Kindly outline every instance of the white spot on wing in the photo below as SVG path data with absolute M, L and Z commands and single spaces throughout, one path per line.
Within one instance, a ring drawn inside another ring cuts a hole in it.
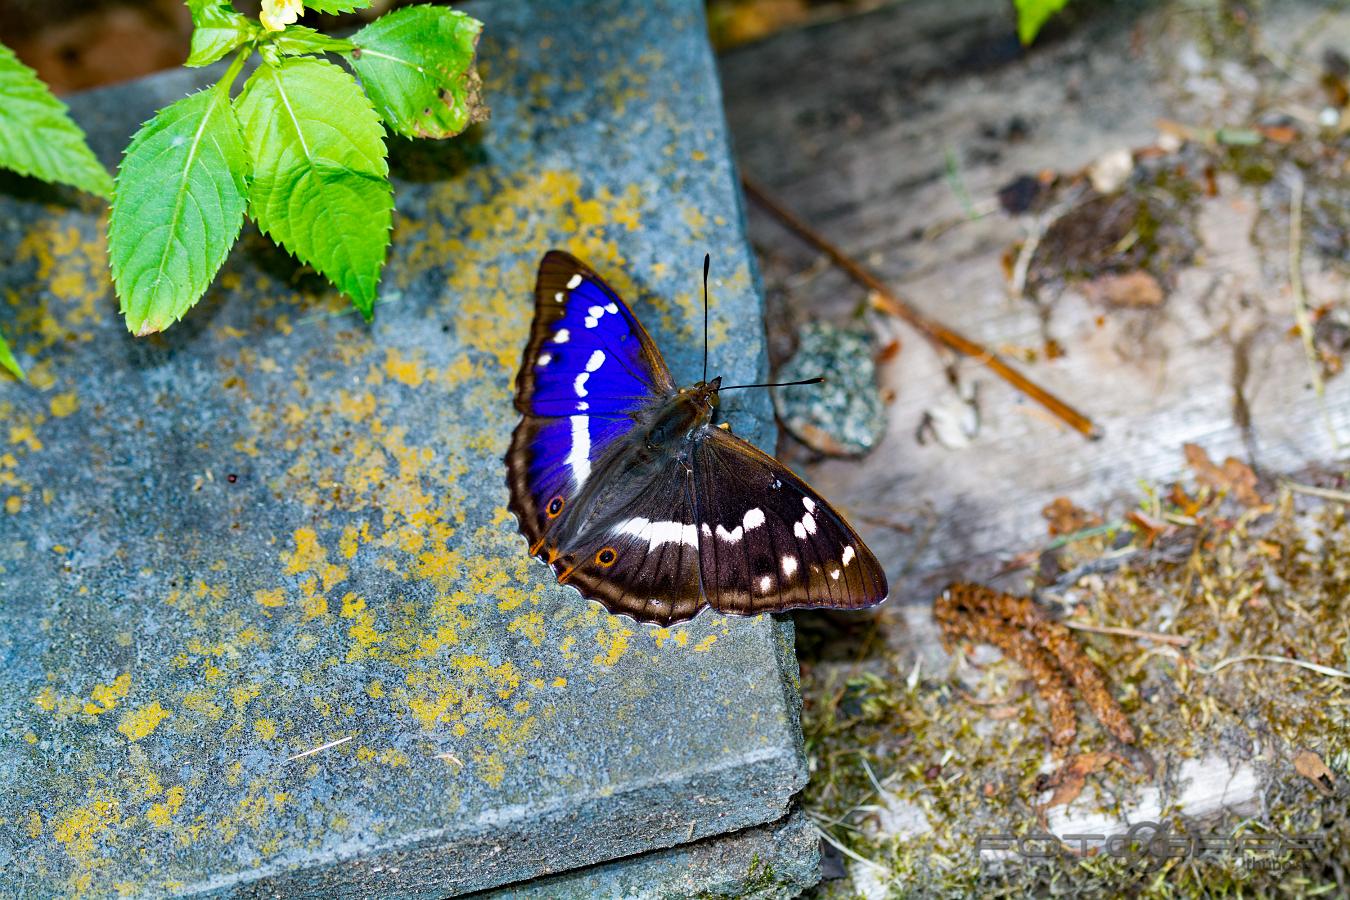
M 654 521 L 641 517 L 633 517 L 622 522 L 613 529 L 613 533 L 632 535 L 647 541 L 648 549 L 653 549 L 665 543 L 681 543 L 691 547 L 697 548 L 697 530 L 695 524 L 672 521 Z
M 572 275 L 572 276 L 567 283 L 566 287 L 571 291 L 580 285 L 582 281 L 582 276 L 578 273 Z
M 814 512 L 816 505 L 812 499 L 808 497 L 803 497 L 803 504 L 808 513 Z
M 784 555 L 781 561 L 782 569 L 785 577 L 791 578 L 795 574 L 798 569 L 798 561 L 796 557 L 791 555 Z
M 711 537 L 712 531 L 707 523 L 703 523 L 701 526 L 702 535 Z
M 537 362 L 539 367 L 547 366 L 552 360 L 552 355 L 548 353 L 543 353 L 539 355 Z
M 617 314 L 619 311 L 618 307 L 615 303 L 611 302 L 604 307 L 606 311 L 612 314 Z
M 584 401 L 579 401 L 576 405 L 576 411 L 588 411 L 589 407 L 588 402 Z
M 830 577 L 834 580 L 838 580 L 841 574 L 840 570 L 838 568 L 830 570 Z
M 565 297 L 564 293 L 560 292 L 556 292 L 554 298 L 555 302 L 560 303 L 564 302 Z
M 816 534 L 816 524 L 813 517 L 809 512 L 802 517 L 801 523 L 807 533 L 812 534 Z
M 553 339 L 554 343 L 565 343 L 569 340 L 570 336 L 569 330 L 565 328 L 560 330 L 555 334 Z
M 588 329 L 592 329 L 598 324 L 598 320 L 592 317 L 587 316 L 584 321 L 585 327 Z
M 589 457 L 590 449 L 590 443 L 588 425 L 589 417 L 584 415 L 575 415 L 570 417 L 571 427 L 571 447 L 565 461 L 571 469 L 578 489 L 590 475 L 591 469 Z
M 844 566 L 848 566 L 854 558 L 855 554 L 854 549 L 851 545 L 845 547 L 841 557 L 841 561 Z
M 793 530 L 795 537 L 799 540 L 805 541 L 807 537 L 807 534 L 802 522 L 799 521 L 793 524 Z
M 602 365 L 606 358 L 604 352 L 600 350 L 594 350 L 585 367 L 587 372 L 594 372 Z
M 574 381 L 574 386 L 575 392 L 578 397 L 584 397 L 589 395 L 584 386 L 589 377 L 589 372 L 584 372 L 577 375 Z
M 719 524 L 716 529 L 717 536 L 722 540 L 728 543 L 737 543 L 742 539 L 744 531 L 743 527 L 739 525 L 734 529 L 729 531 Z
M 751 509 L 746 512 L 743 518 L 743 526 L 747 532 L 763 525 L 765 518 L 762 509 L 756 507 Z
M 772 581 L 769 575 L 763 575 L 759 581 L 759 589 L 763 592 L 767 592 L 771 589 Z

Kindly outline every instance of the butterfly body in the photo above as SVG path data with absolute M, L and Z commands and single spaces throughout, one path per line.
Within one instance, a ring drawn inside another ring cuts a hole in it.
M 536 317 L 517 381 L 516 405 L 522 416 L 506 458 L 511 505 L 532 553 L 551 565 L 559 580 L 616 612 L 663 625 L 693 617 L 704 605 L 741 615 L 811 606 L 855 608 L 880 602 L 887 595 L 885 577 L 872 554 L 838 513 L 780 463 L 715 424 L 721 378 L 678 389 L 653 342 L 623 301 L 585 263 L 553 250 L 541 262 L 536 289 Z

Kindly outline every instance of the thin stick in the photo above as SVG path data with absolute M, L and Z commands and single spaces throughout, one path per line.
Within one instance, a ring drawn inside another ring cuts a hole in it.
M 1286 481 L 1281 484 L 1294 493 L 1307 495 L 1342 503 L 1350 504 L 1350 492 L 1349 492 Z
M 320 752 L 346 743 L 354 739 L 354 734 L 343 738 L 332 741 L 306 751 L 288 757 L 287 761 L 294 761 Z
M 989 349 L 925 316 L 894 294 L 880 279 L 823 237 L 794 214 L 771 197 L 751 179 L 743 175 L 742 182 L 748 196 L 778 219 L 791 231 L 826 255 L 852 278 L 872 292 L 872 305 L 879 310 L 907 322 L 931 340 L 982 363 L 1018 390 L 1047 409 L 1062 421 L 1090 439 L 1098 439 L 1102 434 L 1089 418 L 1018 372 Z
M 1350 678 L 1350 672 L 1293 658 L 1271 655 L 1254 654 L 1227 658 L 1212 666 L 1208 667 L 1198 666 L 1197 670 L 1203 674 L 1209 675 L 1235 664 L 1256 661 L 1294 665 L 1321 674 L 1334 677 Z
M 1063 620 L 1062 624 L 1071 629 L 1093 633 L 1140 638 L 1181 647 L 1188 646 L 1194 638 L 1140 630 L 1125 627 L 1092 625 L 1068 620 Z

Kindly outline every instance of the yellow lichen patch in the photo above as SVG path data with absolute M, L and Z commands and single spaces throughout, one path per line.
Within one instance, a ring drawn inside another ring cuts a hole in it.
M 53 829 L 53 835 L 63 846 L 67 854 L 77 861 L 84 862 L 94 855 L 96 842 L 112 835 L 111 830 L 122 822 L 119 801 L 112 797 L 101 797 L 67 812 L 57 821 Z
M 116 701 L 126 696 L 130 689 L 131 683 L 130 673 L 125 673 L 115 678 L 111 685 L 96 684 L 91 692 L 91 701 L 84 704 L 83 711 L 88 714 L 98 715 L 111 710 L 116 706 Z
M 71 415 L 79 409 L 79 401 L 77 395 L 73 392 L 68 392 L 55 395 L 50 399 L 49 408 L 54 417 L 61 418 Z
M 592 665 L 610 667 L 614 666 L 627 650 L 634 631 L 624 625 L 621 619 L 611 616 L 600 631 L 595 634 L 595 639 L 601 650 L 592 659 Z
M 185 790 L 183 786 L 175 786 L 168 789 L 164 802 L 153 803 L 146 814 L 148 820 L 159 827 L 166 828 L 171 825 L 173 816 L 181 807 L 185 798 Z
M 262 688 L 260 684 L 244 684 L 233 687 L 230 691 L 230 696 L 235 708 L 238 710 L 244 709 L 250 701 L 260 695 Z
M 293 537 L 295 548 L 292 552 L 282 552 L 282 559 L 285 564 L 284 574 L 293 575 L 310 572 L 321 578 L 323 590 L 328 591 L 336 584 L 346 579 L 348 573 L 345 568 L 328 563 L 326 550 L 319 542 L 315 530 L 308 527 L 302 527 L 295 530 Z
M 327 597 L 321 594 L 313 593 L 307 593 L 303 600 L 303 610 L 305 621 L 324 616 L 328 613 L 328 604 Z
M 224 715 L 224 708 L 216 703 L 212 692 L 205 690 L 196 690 L 185 693 L 180 700 L 183 708 L 200 715 L 211 721 L 217 721 Z
M 527 638 L 533 646 L 541 646 L 544 638 L 544 626 L 542 614 L 535 612 L 529 612 L 516 617 L 507 627 L 508 632 L 521 634 Z
M 423 383 L 425 375 L 420 361 L 416 359 L 405 359 L 396 348 L 387 348 L 384 372 L 389 378 L 399 383 L 412 387 L 418 387 Z
M 31 452 L 36 452 L 43 449 L 43 445 L 36 435 L 31 425 L 25 424 L 20 424 L 9 427 L 9 440 L 11 444 L 24 447 Z
M 277 608 L 285 606 L 285 591 L 281 588 L 275 588 L 271 589 L 261 589 L 254 592 L 254 599 L 259 605 L 270 608 Z
M 709 650 L 717 640 L 717 636 L 710 634 L 701 639 L 692 649 L 696 652 L 705 652 Z
M 255 734 L 261 741 L 271 741 L 275 739 L 277 735 L 277 728 L 274 720 L 267 718 L 259 718 L 254 721 L 253 728 Z
M 139 741 L 153 732 L 165 718 L 169 717 L 169 711 L 164 709 L 158 700 L 136 710 L 124 713 L 118 726 L 118 730 L 131 742 Z

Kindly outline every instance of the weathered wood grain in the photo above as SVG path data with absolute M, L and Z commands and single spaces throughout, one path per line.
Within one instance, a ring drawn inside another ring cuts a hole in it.
M 1343 455 L 1329 434 L 1296 336 L 1285 245 L 1256 246 L 1251 237 L 1260 206 L 1259 194 L 1221 176 L 1218 196 L 1199 203 L 1200 257 L 1158 309 L 1110 310 L 1073 288 L 1032 301 L 1011 298 L 1000 256 L 1034 226 L 997 209 L 996 191 L 1020 174 L 1077 170 L 1110 151 L 1154 144 L 1159 117 L 1181 118 L 1198 125 L 1243 125 L 1260 100 L 1236 93 L 1247 84 L 1198 51 L 1195 25 L 1177 17 L 1118 8 L 1022 52 L 1012 34 L 1009 4 L 919 1 L 784 35 L 722 57 L 724 88 L 740 165 L 832 240 L 871 267 L 923 311 L 1014 357 L 1024 350 L 1040 359 L 1022 370 L 1095 418 L 1106 436 L 1093 444 L 1064 429 L 968 359 L 951 369 L 964 390 L 976 389 L 982 427 L 970 445 L 955 449 L 916 439 L 925 412 L 954 400 L 946 360 L 908 328 L 878 321 L 878 329 L 902 337 L 903 350 L 882 376 L 896 394 L 887 439 L 863 462 L 812 460 L 794 443 L 781 448 L 830 497 L 851 511 L 893 579 L 893 611 L 925 630 L 932 591 L 953 576 L 985 578 L 1007 557 L 1045 538 L 1041 509 L 1057 496 L 1120 513 L 1136 500 L 1141 483 L 1164 483 L 1184 474 L 1183 443 L 1200 443 L 1217 459 L 1236 454 L 1267 475 L 1330 462 Z M 845 319 L 862 303 L 863 293 L 762 213 L 751 209 L 751 234 L 760 254 L 771 313 L 771 347 L 780 355 L 790 348 L 792 324 L 814 317 Z M 1281 5 L 1265 32 L 1276 59 L 1299 40 L 1312 41 L 1288 78 L 1315 86 L 1320 47 L 1345 29 L 1344 13 L 1327 20 L 1314 3 Z M 1346 279 L 1308 253 L 1303 267 L 1311 306 L 1341 298 Z M 1350 381 L 1343 377 L 1327 384 L 1325 419 L 1350 441 Z M 1051 362 L 1040 351 L 1050 337 L 1068 351 Z M 911 525 L 910 533 L 868 523 L 877 517 Z

